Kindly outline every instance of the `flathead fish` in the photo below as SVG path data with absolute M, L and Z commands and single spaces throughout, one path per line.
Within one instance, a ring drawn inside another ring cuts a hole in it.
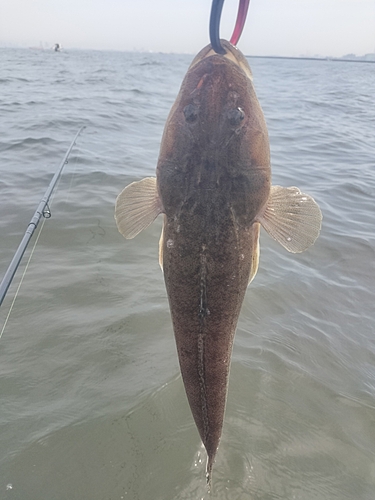
M 127 238 L 132 238 L 152 223 L 159 214 L 164 214 L 164 222 L 159 247 L 159 257 L 165 280 L 183 382 L 195 422 L 208 455 L 206 476 L 209 480 L 222 431 L 233 340 L 241 307 L 247 287 L 258 270 L 260 225 L 289 252 L 302 252 L 313 244 L 319 234 L 322 216 L 316 201 L 295 187 L 271 186 L 271 175 L 269 141 L 265 119 L 254 89 L 251 70 L 243 54 L 228 42 L 222 41 L 226 54 L 216 54 L 209 45 L 200 51 L 191 64 L 166 122 L 155 176 L 128 185 L 117 198 L 115 216 L 119 231 Z

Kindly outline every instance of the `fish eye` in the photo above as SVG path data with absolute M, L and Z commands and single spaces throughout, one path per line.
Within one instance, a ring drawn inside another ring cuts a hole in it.
M 191 123 L 195 122 L 198 116 L 198 107 L 193 104 L 188 104 L 183 110 L 184 115 L 187 122 Z
M 227 115 L 230 125 L 234 126 L 238 126 L 243 120 L 245 116 L 245 114 L 242 108 L 238 107 L 233 109 L 229 110 Z

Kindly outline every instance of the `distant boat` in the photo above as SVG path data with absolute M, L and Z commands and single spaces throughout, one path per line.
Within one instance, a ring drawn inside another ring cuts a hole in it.
M 58 43 L 57 42 L 54 46 L 53 50 L 56 52 L 60 51 L 61 49 L 61 45 Z

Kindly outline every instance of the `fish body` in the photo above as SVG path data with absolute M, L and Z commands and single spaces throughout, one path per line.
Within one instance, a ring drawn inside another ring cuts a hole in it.
M 209 480 L 222 430 L 233 341 L 239 315 L 247 286 L 257 273 L 259 258 L 259 234 L 261 225 L 289 251 L 300 252 L 314 242 L 320 231 L 321 213 L 313 199 L 296 188 L 271 187 L 271 172 L 268 134 L 264 116 L 254 90 L 250 68 L 242 53 L 228 42 L 222 41 L 226 54 L 220 55 L 213 52 L 210 45 L 204 48 L 193 61 L 182 83 L 180 92 L 170 112 L 165 126 L 155 178 L 147 178 L 127 186 L 119 196 L 116 205 L 116 220 L 120 231 L 126 238 L 132 238 L 151 223 L 159 213 L 164 213 L 164 224 L 159 246 L 159 259 L 163 270 L 170 307 L 181 372 L 188 400 L 199 433 L 208 455 L 207 476 Z
M 251 81 L 243 69 L 231 60 L 214 53 L 202 58 L 198 55 L 183 83 L 180 95 L 168 118 L 157 168 L 158 187 L 165 214 L 162 248 L 164 275 L 170 306 L 181 371 L 187 395 L 196 424 L 209 457 L 208 472 L 210 471 L 222 431 L 233 339 L 241 306 L 251 274 L 255 274 L 258 263 L 259 224 L 253 222 L 269 197 L 271 175 L 270 168 L 268 134 L 264 118 Z M 254 143 L 258 147 L 247 147 Z

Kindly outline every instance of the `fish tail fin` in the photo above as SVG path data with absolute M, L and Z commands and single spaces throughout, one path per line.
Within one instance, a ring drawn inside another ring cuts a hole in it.
M 206 471 L 206 480 L 209 493 L 210 491 L 211 493 L 212 485 L 212 472 L 215 456 L 209 456 L 209 454 L 207 458 Z

